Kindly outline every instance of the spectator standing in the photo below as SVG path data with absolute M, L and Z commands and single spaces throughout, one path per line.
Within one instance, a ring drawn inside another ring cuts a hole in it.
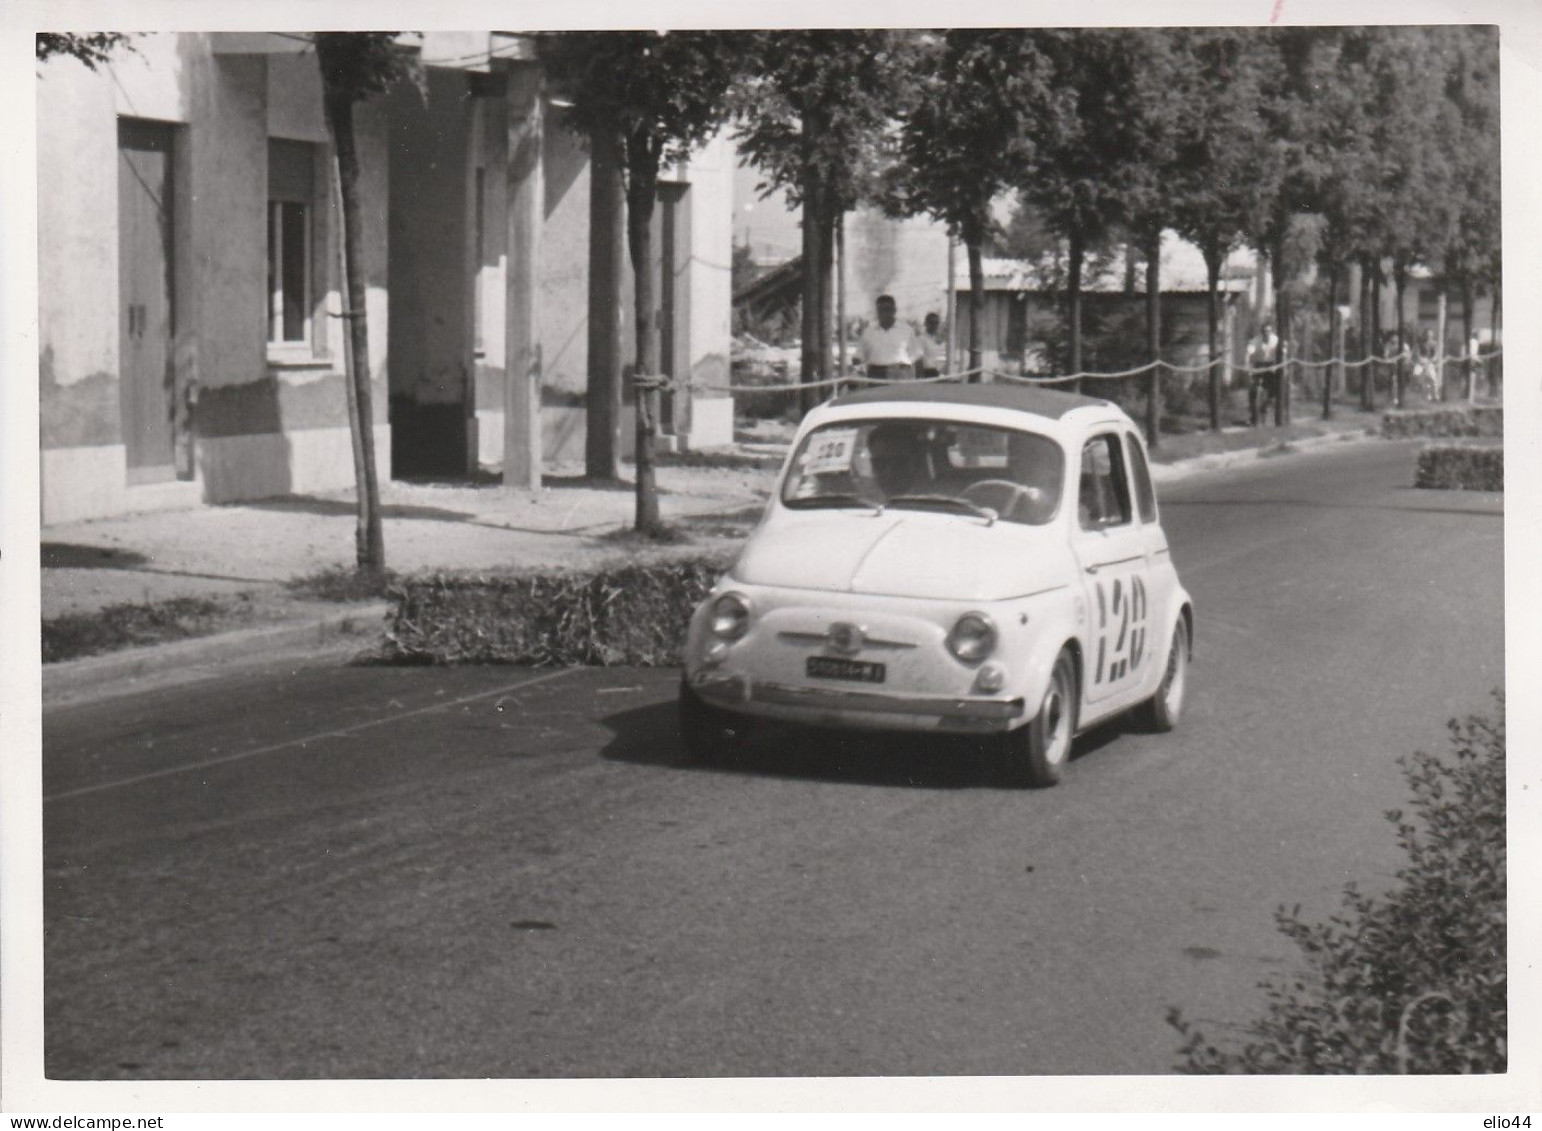
M 924 321 L 924 331 L 919 340 L 921 355 L 919 363 L 920 375 L 924 378 L 940 377 L 946 368 L 946 343 L 939 333 L 940 317 L 936 312 L 926 314 Z
M 879 379 L 894 380 L 914 377 L 922 351 L 914 333 L 908 325 L 896 322 L 897 307 L 892 295 L 880 295 L 876 302 L 877 324 L 868 326 L 863 332 L 859 344 L 859 354 L 867 376 Z
M 1252 407 L 1251 422 L 1254 427 L 1258 426 L 1277 394 L 1278 371 L 1274 373 L 1263 373 L 1255 372 L 1251 374 L 1250 399 Z M 1263 322 L 1259 335 L 1251 344 L 1248 356 L 1249 367 L 1254 370 L 1265 369 L 1275 364 L 1278 359 L 1279 339 L 1271 322 Z

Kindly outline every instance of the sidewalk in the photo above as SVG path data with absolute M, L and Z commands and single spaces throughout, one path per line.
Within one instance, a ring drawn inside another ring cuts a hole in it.
M 347 570 L 354 562 L 355 510 L 350 492 L 170 511 L 46 527 L 42 533 L 41 608 L 45 621 L 68 614 L 93 614 L 112 604 L 163 602 L 177 598 L 210 599 L 220 608 L 206 645 L 191 641 L 134 648 L 45 666 L 51 684 L 140 677 L 155 667 L 214 663 L 223 651 L 244 655 L 338 639 L 322 627 L 347 620 L 351 632 L 385 612 L 382 603 L 343 603 L 297 592 L 289 583 L 328 570 Z M 584 479 L 581 466 L 555 466 L 541 491 L 505 495 L 496 480 L 470 484 L 385 483 L 382 492 L 387 563 L 394 572 L 584 567 L 621 560 L 729 550 L 757 521 L 787 444 L 779 429 L 762 428 L 744 437 L 732 453 L 667 457 L 657 473 L 663 517 L 684 534 L 679 544 L 644 543 L 629 533 L 635 504 L 631 484 L 597 486 Z M 1153 453 L 1153 476 L 1159 482 L 1268 455 L 1362 436 L 1377 418 L 1356 414 L 1332 422 L 1304 421 L 1285 431 L 1248 429 L 1165 437 Z

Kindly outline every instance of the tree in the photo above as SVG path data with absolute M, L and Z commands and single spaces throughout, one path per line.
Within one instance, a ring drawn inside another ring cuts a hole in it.
M 1448 110 L 1443 83 L 1447 59 L 1445 44 L 1450 28 L 1382 28 L 1389 49 L 1381 53 L 1374 146 L 1379 158 L 1378 178 L 1383 209 L 1377 235 L 1380 254 L 1390 261 L 1395 295 L 1398 343 L 1406 345 L 1410 337 L 1403 322 L 1408 273 L 1416 264 L 1438 262 L 1450 240 L 1455 220 L 1455 197 L 1451 167 L 1443 151 L 1444 118 Z M 1394 389 L 1399 407 L 1402 403 L 1403 386 L 1400 364 Z
M 347 394 L 357 489 L 356 561 L 360 572 L 378 582 L 384 578 L 385 557 L 373 439 L 373 402 L 369 363 L 366 287 L 362 262 L 362 220 L 358 186 L 359 168 L 353 118 L 355 104 L 383 92 L 398 81 L 417 76 L 407 56 L 395 45 L 395 32 L 318 32 L 313 39 L 323 84 L 324 104 L 335 156 L 343 219 L 342 243 L 347 327 L 349 341 Z
M 1067 284 L 1070 370 L 1082 371 L 1081 286 L 1087 254 L 1123 216 L 1121 179 L 1131 168 L 1126 155 L 1137 148 L 1135 118 L 1130 111 L 1134 87 L 1130 32 L 1082 29 L 1033 32 L 1036 41 L 1052 62 L 1052 83 L 1065 100 L 1058 111 L 1028 125 L 1036 159 L 1020 169 L 1019 188 L 1045 219 L 1068 243 Z
M 658 342 L 654 314 L 655 295 L 651 223 L 656 203 L 659 174 L 664 164 L 682 161 L 727 121 L 729 90 L 741 72 L 745 40 L 737 33 L 684 31 L 676 32 L 561 32 L 541 37 L 541 56 L 555 83 L 573 104 L 572 121 L 591 138 L 606 136 L 619 140 L 624 168 L 628 247 L 634 278 L 636 369 L 636 530 L 650 536 L 665 530 L 659 511 L 654 465 L 657 394 L 663 384 L 658 373 Z
M 1267 48 L 1277 53 L 1278 63 L 1261 86 L 1259 121 L 1270 141 L 1272 158 L 1284 172 L 1255 228 L 1247 234 L 1250 242 L 1268 255 L 1274 285 L 1276 326 L 1280 343 L 1274 364 L 1283 366 L 1271 375 L 1276 426 L 1288 421 L 1291 380 L 1289 360 L 1300 354 L 1296 343 L 1294 305 L 1303 296 L 1297 282 L 1316 257 L 1321 242 L 1320 189 L 1329 173 L 1323 116 L 1327 111 L 1321 93 L 1342 80 L 1333 70 L 1337 60 L 1332 47 L 1340 31 L 1332 28 L 1292 27 L 1259 32 Z
M 980 324 L 984 298 L 982 248 L 994 225 L 990 205 L 1034 154 L 1029 122 L 1054 111 L 1063 100 L 1052 87 L 1050 62 L 1029 33 L 1016 29 L 958 29 L 946 31 L 917 84 L 916 97 L 902 120 L 896 161 L 886 178 L 885 208 L 896 215 L 928 214 L 946 224 L 950 235 L 965 244 L 970 282 L 969 323 L 970 371 L 982 368 Z
M 1464 345 L 1474 334 L 1473 303 L 1476 292 L 1498 287 L 1501 251 L 1499 171 L 1500 163 L 1499 110 L 1497 60 L 1497 30 L 1489 25 L 1452 29 L 1445 85 L 1448 110 L 1443 119 L 1441 154 L 1451 171 L 1457 195 L 1454 223 L 1441 258 L 1442 276 L 1459 286 L 1463 312 Z M 1468 366 L 1469 396 L 1476 375 Z
M 847 29 L 841 30 L 785 30 L 757 32 L 747 64 L 749 75 L 736 97 L 737 140 L 771 185 L 786 188 L 789 201 L 803 212 L 803 289 L 802 380 L 806 383 L 828 376 L 831 352 L 833 232 L 843 213 L 874 195 L 877 173 L 885 165 L 893 138 L 892 123 L 909 105 L 927 38 L 903 31 Z M 810 392 L 804 391 L 803 408 L 812 406 Z
M 1126 154 L 1127 169 L 1119 179 L 1123 190 L 1122 209 L 1145 261 L 1147 360 L 1152 366 L 1147 381 L 1145 432 L 1150 446 L 1158 445 L 1162 382 L 1160 257 L 1163 231 L 1174 220 L 1181 189 L 1175 170 L 1178 145 L 1185 125 L 1187 64 L 1171 32 L 1155 29 L 1145 32 L 1120 32 L 1132 61 L 1131 72 L 1134 97 L 1130 113 L 1137 118 L 1136 147 Z
M 1263 85 L 1270 81 L 1279 57 L 1251 31 L 1216 28 L 1176 30 L 1170 47 L 1178 59 L 1172 72 L 1182 92 L 1175 150 L 1169 175 L 1173 180 L 1173 227 L 1200 250 L 1207 268 L 1207 323 L 1210 364 L 1208 398 L 1211 429 L 1220 429 L 1219 281 L 1224 262 L 1246 232 L 1261 228 L 1283 173 L 1270 140 L 1258 127 Z
M 93 72 L 98 65 L 107 62 L 113 52 L 119 48 L 133 49 L 130 35 L 108 31 L 107 33 L 38 33 L 35 42 L 35 58 L 41 62 L 60 55 L 74 58 Z

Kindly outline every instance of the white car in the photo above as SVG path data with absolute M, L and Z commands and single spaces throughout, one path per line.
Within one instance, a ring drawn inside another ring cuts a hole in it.
M 1143 441 L 1129 418 L 1114 404 L 1088 397 L 1023 386 L 902 384 L 850 394 L 808 413 L 795 438 L 775 495 L 742 552 L 689 622 L 680 699 L 682 739 L 690 755 L 722 757 L 762 719 L 829 727 L 982 735 L 1014 779 L 1044 787 L 1062 778 L 1075 734 L 1130 708 L 1143 708 L 1152 729 L 1171 730 L 1182 712 L 1193 636 L 1192 601 L 1177 576 L 1159 517 Z

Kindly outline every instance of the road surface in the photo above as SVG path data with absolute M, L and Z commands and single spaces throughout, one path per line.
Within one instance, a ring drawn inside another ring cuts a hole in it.
M 1186 718 L 1171 736 L 1111 726 L 1082 739 L 1063 785 L 1043 792 L 994 788 L 962 771 L 959 747 L 933 741 L 847 742 L 785 732 L 735 770 L 686 765 L 674 730 L 675 671 L 323 668 L 215 679 L 187 688 L 52 709 L 45 714 L 46 1071 L 65 1079 L 675 1076 L 1160 1073 L 1173 1070 L 1177 1039 L 1163 1015 L 1177 1005 L 1219 1037 L 1262 1011 L 1258 980 L 1290 969 L 1297 956 L 1271 920 L 1282 903 L 1325 918 L 1348 880 L 1375 890 L 1401 863 L 1384 811 L 1407 798 L 1395 759 L 1417 748 L 1443 749 L 1447 717 L 1483 710 L 1502 679 L 1502 498 L 1410 489 L 1415 446 L 1377 442 L 1170 483 L 1161 501 L 1179 572 L 1197 600 L 1197 657 Z

